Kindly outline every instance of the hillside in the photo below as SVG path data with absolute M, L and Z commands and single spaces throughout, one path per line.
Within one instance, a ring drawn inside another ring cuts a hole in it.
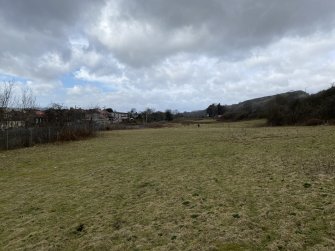
M 269 124 L 274 125 L 294 125 L 299 124 L 306 125 L 335 124 L 335 87 L 333 86 L 326 90 L 321 91 L 315 94 L 310 95 L 305 98 L 300 98 L 295 100 L 291 100 L 284 97 L 279 98 L 277 97 L 271 104 L 268 111 L 267 118 Z
M 207 113 L 210 117 L 218 117 L 222 120 L 227 121 L 234 121 L 263 118 L 267 119 L 269 125 L 308 125 L 331 124 L 335 124 L 335 86 L 330 87 L 330 88 L 311 95 L 303 91 L 296 91 L 290 92 L 248 100 L 237 104 L 224 106 L 219 104 L 212 104 L 206 109 Z
M 225 119 L 236 120 L 250 119 L 261 118 L 266 118 L 269 109 L 272 103 L 277 99 L 284 99 L 289 102 L 296 100 L 305 98 L 309 96 L 309 94 L 303 91 L 293 91 L 275 95 L 258 98 L 253 99 L 242 102 L 234 105 L 226 106 L 226 112 L 223 114 Z

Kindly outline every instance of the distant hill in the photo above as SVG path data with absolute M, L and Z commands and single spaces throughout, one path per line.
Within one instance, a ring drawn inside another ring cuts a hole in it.
M 252 119 L 265 118 L 270 125 L 315 125 L 328 123 L 329 124 L 335 124 L 335 87 L 333 84 L 330 88 L 311 95 L 303 91 L 295 91 L 248 100 L 234 105 L 228 105 L 212 104 L 207 107 L 206 112 L 211 117 L 219 118 L 224 121 L 235 121 Z
M 224 119 L 234 120 L 253 119 L 260 118 L 264 118 L 266 117 L 271 104 L 277 99 L 283 99 L 288 102 L 292 102 L 299 99 L 305 98 L 309 96 L 309 94 L 303 91 L 291 91 L 293 92 L 288 92 L 280 94 L 253 99 L 241 102 L 233 105 L 225 106 L 225 111 L 223 115 Z
M 307 97 L 310 95 L 303 91 L 291 91 L 293 92 L 288 92 L 280 94 L 269 96 L 262 97 L 244 101 L 237 104 L 221 106 L 224 107 L 224 113 L 222 114 L 225 119 L 234 120 L 252 119 L 259 118 L 265 118 L 271 102 L 277 98 L 280 97 L 290 100 L 294 100 Z M 178 113 L 177 117 L 192 118 L 203 118 L 208 117 L 209 112 L 205 109 L 203 110 L 197 110 L 195 111 Z M 219 114 L 217 114 L 217 112 L 215 116 Z
M 268 111 L 267 116 L 268 123 L 272 125 L 286 125 L 301 124 L 306 125 L 331 124 L 335 124 L 335 87 L 333 86 L 326 90 L 321 91 L 315 94 L 310 95 L 304 98 L 300 98 L 294 101 L 290 101 L 284 97 L 282 98 L 276 98 L 271 104 Z

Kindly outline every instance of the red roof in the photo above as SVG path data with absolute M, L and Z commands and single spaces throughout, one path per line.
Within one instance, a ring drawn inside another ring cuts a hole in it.
M 37 117 L 44 117 L 45 116 L 45 112 L 41 111 L 36 111 L 35 113 Z

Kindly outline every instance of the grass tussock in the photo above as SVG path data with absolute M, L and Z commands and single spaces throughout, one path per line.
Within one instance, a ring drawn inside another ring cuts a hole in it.
M 0 249 L 7 250 L 23 249 L 42 250 L 247 250 L 330 250 L 334 247 L 335 225 L 335 174 L 334 170 L 335 132 L 333 127 L 285 127 L 281 128 L 253 127 L 251 121 L 242 123 L 222 124 L 213 123 L 166 128 L 138 130 L 110 131 L 88 140 L 59 145 L 44 145 L 0 153 Z

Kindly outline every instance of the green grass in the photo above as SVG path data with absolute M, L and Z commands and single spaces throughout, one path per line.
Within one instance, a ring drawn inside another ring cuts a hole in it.
M 195 125 L 169 128 L 103 132 L 99 137 L 84 141 L 39 146 L 0 153 L 0 250 L 183 250 L 332 250 L 335 245 L 335 127 L 283 127 L 279 128 L 255 127 L 253 122 L 227 124 L 203 123 L 199 128 Z

